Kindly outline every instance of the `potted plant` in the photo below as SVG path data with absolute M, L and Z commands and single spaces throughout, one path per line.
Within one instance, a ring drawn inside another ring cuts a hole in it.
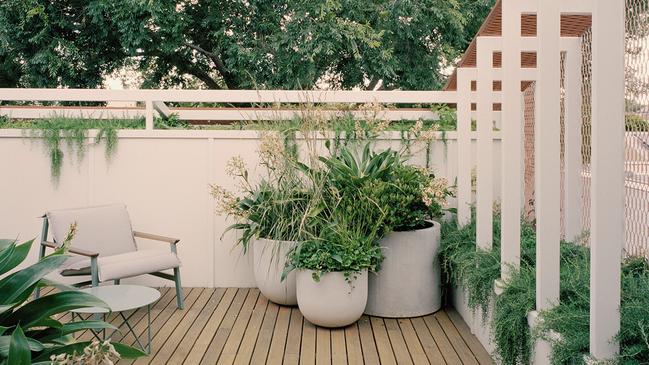
M 238 180 L 239 192 L 238 196 L 217 185 L 211 185 L 212 193 L 217 203 L 217 213 L 224 214 L 235 218 L 236 222 L 227 228 L 226 232 L 232 229 L 241 230 L 241 235 L 237 242 L 243 246 L 244 255 L 250 248 L 253 256 L 253 270 L 256 284 L 263 295 L 273 302 L 282 305 L 296 305 L 295 274 L 290 274 L 282 281 L 282 273 L 286 264 L 285 259 L 288 252 L 296 246 L 304 231 L 304 214 L 309 205 L 311 192 L 305 185 L 299 171 L 296 167 L 296 151 L 290 146 L 286 146 L 279 132 L 267 132 L 262 135 L 259 151 L 260 163 L 265 169 L 266 176 L 256 183 L 250 181 L 248 169 L 242 159 L 236 155 L 226 165 L 226 173 Z
M 339 327 L 348 325 L 358 320 L 364 311 L 367 299 L 368 271 L 375 271 L 382 259 L 381 247 L 376 244 L 383 228 L 386 209 L 378 204 L 377 196 L 383 193 L 386 187 L 385 178 L 398 158 L 394 151 L 388 150 L 376 154 L 372 151 L 368 143 L 360 152 L 353 146 L 345 146 L 330 157 L 320 157 L 321 168 L 311 169 L 307 175 L 314 179 L 313 184 L 321 193 L 315 203 L 317 215 L 307 214 L 313 228 L 308 232 L 313 236 L 292 250 L 287 261 L 286 273 L 296 271 L 296 280 L 298 305 L 305 318 L 316 325 L 327 327 Z
M 434 220 L 441 217 L 446 200 L 451 192 L 445 179 L 436 177 L 427 169 L 399 163 L 393 167 L 386 191 L 379 198 L 387 209 L 385 221 L 386 228 L 389 232 L 378 242 L 384 251 L 385 259 L 378 274 L 370 276 L 367 308 L 365 314 L 384 317 L 409 317 L 425 315 L 437 311 L 441 306 L 441 288 L 440 267 L 436 257 L 440 246 L 440 224 Z
M 326 327 L 343 327 L 355 322 L 362 316 L 367 302 L 368 272 L 375 270 L 382 257 L 380 248 L 374 243 L 374 237 L 369 236 L 364 232 L 341 221 L 337 221 L 324 226 L 320 237 L 305 242 L 296 247 L 289 255 L 287 271 L 296 270 L 296 281 L 298 305 L 304 317 L 315 325 Z

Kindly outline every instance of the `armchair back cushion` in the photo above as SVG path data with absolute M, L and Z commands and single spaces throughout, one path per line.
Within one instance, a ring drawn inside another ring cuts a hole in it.
M 137 247 L 133 235 L 129 216 L 125 205 L 121 204 L 49 211 L 46 213 L 54 240 L 57 244 L 62 244 L 68 232 L 70 226 L 73 222 L 77 222 L 77 233 L 70 244 L 75 247 L 86 250 L 99 253 L 100 257 L 121 254 L 136 251 Z

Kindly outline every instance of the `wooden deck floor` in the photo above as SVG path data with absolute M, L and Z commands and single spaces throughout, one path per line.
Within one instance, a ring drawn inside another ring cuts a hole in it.
M 120 364 L 345 364 L 491 364 L 492 360 L 456 312 L 451 308 L 428 316 L 406 319 L 387 319 L 364 316 L 358 323 L 343 329 L 330 330 L 316 327 L 304 319 L 297 308 L 282 307 L 269 302 L 257 289 L 237 288 L 185 288 L 185 310 L 177 310 L 173 289 L 161 288 L 162 298 L 151 308 L 152 351 L 150 356 L 132 361 L 120 360 Z M 137 333 L 146 341 L 146 310 L 139 309 L 131 320 Z M 135 344 L 133 335 L 119 336 L 112 339 L 129 344 Z M 88 340 L 92 334 L 84 333 L 79 336 Z M 108 319 L 118 325 L 116 316 Z

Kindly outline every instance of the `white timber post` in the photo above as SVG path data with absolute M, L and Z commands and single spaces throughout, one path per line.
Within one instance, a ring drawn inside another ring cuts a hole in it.
M 471 79 L 467 70 L 459 67 L 457 70 L 457 149 L 458 162 L 457 181 L 457 199 L 458 209 L 457 218 L 459 227 L 462 227 L 470 223 L 471 219 L 472 190 L 471 187 L 472 164 L 471 119 Z
M 582 77 L 581 73 L 582 59 L 581 42 L 580 38 L 570 38 L 565 40 L 568 46 L 565 55 L 564 68 L 565 72 L 564 91 L 564 104 L 565 108 L 564 123 L 564 208 L 565 240 L 570 241 L 576 241 L 581 235 L 583 230 L 581 225 L 582 209 L 582 135 L 581 131 L 582 121 Z
M 548 309 L 558 304 L 560 284 L 560 178 L 560 21 L 559 0 L 543 0 L 538 3 L 539 8 L 537 17 L 539 46 L 537 57 L 537 79 L 535 137 L 535 202 L 537 226 L 536 231 L 537 244 L 536 249 L 536 306 L 538 311 Z
M 593 19 L 592 62 L 592 129 L 591 146 L 592 150 L 591 169 L 592 173 L 591 192 L 591 236 L 590 303 L 590 349 L 592 357 L 598 360 L 608 360 L 613 358 L 620 348 L 614 337 L 620 329 L 620 267 L 624 235 L 624 101 L 625 94 L 624 83 L 624 59 L 625 1 L 596 0 Z
M 503 0 L 502 7 L 502 35 L 503 39 L 502 60 L 502 149 L 501 228 L 501 277 L 503 281 L 507 281 L 513 270 L 518 270 L 520 261 L 520 239 L 521 183 L 522 179 L 521 168 L 522 125 L 521 110 L 521 79 L 520 75 L 521 59 L 520 53 L 521 37 L 520 25 L 521 21 L 521 13 L 518 0 Z
M 152 130 L 154 129 L 153 116 L 153 112 L 154 110 L 153 105 L 153 101 L 149 100 L 145 100 L 145 129 L 148 130 Z
M 478 248 L 485 250 L 491 250 L 493 241 L 493 139 L 493 101 L 492 97 L 493 91 L 493 49 L 489 40 L 484 37 L 478 37 L 476 42 L 477 62 L 477 86 L 476 90 L 477 94 L 476 112 L 477 120 L 477 178 L 476 201 L 476 240 Z

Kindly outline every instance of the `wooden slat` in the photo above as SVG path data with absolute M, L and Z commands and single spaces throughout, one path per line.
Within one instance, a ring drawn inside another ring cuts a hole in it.
M 268 356 L 268 363 L 281 363 L 283 358 L 286 341 L 290 320 L 291 308 L 287 307 L 281 307 L 277 316 L 277 320 L 275 326 Z
M 454 309 L 448 307 L 445 311 L 449 318 L 452 322 L 480 364 L 494 364 L 493 360 L 489 354 L 479 341 L 471 332 L 469 327 L 462 319 L 458 312 Z
M 348 363 L 347 354 L 346 342 L 345 337 L 345 329 L 331 329 L 331 360 L 333 365 L 340 365 Z
M 249 317 L 260 292 L 256 289 L 248 289 L 246 298 L 240 309 L 231 307 L 216 333 L 209 346 L 207 351 L 200 364 L 217 364 L 219 359 L 223 353 L 228 354 L 235 353 L 239 345 L 243 330 L 239 328 L 247 326 Z
M 369 317 L 363 316 L 358 322 L 359 337 L 361 342 L 363 358 L 366 364 L 375 364 L 379 363 L 379 357 Z
M 407 347 L 408 352 L 409 352 L 413 362 L 415 365 L 420 364 L 430 364 L 412 324 L 410 319 L 399 319 L 398 322 L 400 328 Z
M 453 365 L 458 364 L 462 364 L 461 360 L 442 329 L 434 315 L 431 315 L 424 317 L 425 324 L 426 324 L 442 355 L 447 363 Z
M 227 290 L 220 288 L 214 291 L 210 299 L 204 308 L 203 308 L 191 327 L 183 337 L 172 356 L 168 360 L 169 363 L 177 364 L 181 364 L 189 354 L 194 343 L 203 329 L 204 329 L 212 315 L 217 309 L 222 300 L 227 300 L 225 295 Z
M 411 322 L 418 338 L 428 359 L 431 364 L 446 364 L 446 362 L 440 351 L 423 319 L 419 317 L 420 318 L 412 318 Z
M 169 288 L 161 288 L 161 298 L 152 307 L 152 353 L 148 356 L 133 360 L 120 360 L 119 364 L 234 364 L 378 364 L 494 364 L 493 360 L 455 310 L 447 309 L 426 317 L 395 319 L 363 316 L 358 322 L 344 328 L 332 329 L 314 326 L 304 318 L 297 307 L 283 307 L 270 302 L 255 289 L 219 288 L 201 288 L 185 289 L 186 306 L 184 311 L 176 308 L 175 291 Z M 139 339 L 146 339 L 146 309 L 139 309 L 130 320 Z M 117 334 L 112 341 L 133 345 L 136 339 L 130 334 L 121 339 Z M 119 324 L 121 318 L 114 314 L 108 318 L 109 323 Z M 89 340 L 90 332 L 83 335 Z
M 265 313 L 269 302 L 267 298 L 262 295 L 259 295 L 258 299 L 242 340 L 238 350 L 236 353 L 235 364 L 249 364 L 251 360 L 254 349 L 260 330 Z
M 478 364 L 478 363 L 474 356 L 462 338 L 457 330 L 444 311 L 440 311 L 435 314 L 435 316 L 443 330 L 446 335 L 455 349 L 458 355 L 464 364 Z
M 303 322 L 303 331 L 300 356 L 300 364 L 309 365 L 315 365 L 316 345 L 316 327 L 307 320 L 305 319 Z
M 193 365 L 199 363 L 204 355 L 211 341 L 228 311 L 230 307 L 236 307 L 240 308 L 247 293 L 245 290 L 238 290 L 233 288 L 229 288 L 221 301 L 196 340 L 186 359 L 184 363 Z
M 211 289 L 193 289 L 197 292 L 195 301 L 186 303 L 185 311 L 174 311 L 171 317 L 165 322 L 157 333 L 152 339 L 151 352 L 149 356 L 137 359 L 133 364 L 141 365 L 148 364 L 153 360 L 158 360 L 154 363 L 164 363 L 157 356 L 162 350 L 170 350 L 161 356 L 168 358 L 178 344 L 177 340 L 169 341 L 175 332 L 185 333 L 200 310 L 200 308 L 203 308 L 211 295 Z
M 331 365 L 331 339 L 330 330 L 322 327 L 316 327 L 316 365 Z
M 241 345 L 248 325 L 249 325 L 254 309 L 258 304 L 260 293 L 258 289 L 252 289 L 249 294 L 234 324 L 225 344 L 219 359 L 218 363 L 226 365 L 232 364 Z M 256 339 L 256 333 L 255 335 L 255 341 Z
M 381 364 L 396 364 L 395 358 L 390 342 L 384 321 L 382 318 L 375 317 L 371 317 L 370 321 L 372 326 L 372 331 L 373 331 L 376 344 Z
M 386 318 L 384 321 L 386 328 L 394 353 L 396 360 L 398 364 L 412 364 L 413 362 L 411 357 L 409 353 L 402 333 L 398 323 L 396 319 L 390 319 Z
M 298 308 L 291 308 L 291 315 L 284 355 L 284 365 L 298 364 L 299 361 L 303 322 L 303 317 Z
M 179 312 L 174 304 L 169 304 L 151 325 L 151 354 L 146 357 L 142 357 L 134 361 L 128 360 L 124 362 L 126 364 L 137 363 L 138 365 L 147 364 L 150 357 L 155 355 L 163 345 L 166 340 L 175 329 L 189 309 L 194 305 L 204 290 L 201 288 L 195 288 L 190 291 L 185 300 L 185 310 Z M 146 327 L 147 320 L 143 319 L 145 329 L 139 334 L 141 343 L 146 341 L 147 332 Z M 130 345 L 135 345 L 135 340 Z
M 204 349 L 199 354 L 202 358 L 199 364 L 216 364 L 219 356 L 228 337 L 232 326 L 236 320 L 237 316 L 243 305 L 245 300 L 249 293 L 249 289 L 239 289 L 235 298 L 220 322 L 218 327 L 207 342 Z M 199 362 L 192 362 L 189 358 L 184 362 L 187 364 L 196 364 Z
M 356 323 L 349 326 L 344 329 L 345 333 L 345 338 L 347 353 L 347 360 L 349 364 L 363 364 L 363 356 L 359 333 L 358 325 Z
M 175 300 L 175 292 L 167 290 L 159 300 L 155 303 L 151 309 L 151 321 L 152 325 L 156 321 L 157 317 L 164 313 L 170 313 L 172 310 L 166 310 Z M 140 308 L 133 316 L 130 322 L 134 330 L 139 337 L 142 338 L 142 334 L 146 331 L 148 323 L 147 322 L 147 314 L 146 309 Z M 119 342 L 127 344 L 135 343 L 135 338 L 130 331 L 122 328 L 120 333 L 115 337 Z M 108 321 L 111 325 L 118 326 L 122 321 L 121 317 L 116 314 L 113 314 Z M 87 332 L 83 336 L 90 336 L 85 339 L 93 339 L 92 334 Z M 185 294 L 189 293 L 191 289 L 184 289 Z
M 257 340 L 251 361 L 251 364 L 256 365 L 265 364 L 268 355 L 277 317 L 279 307 L 276 303 L 269 302 Z
M 166 364 L 174 353 L 182 340 L 187 334 L 190 328 L 198 327 L 202 324 L 195 322 L 199 316 L 207 306 L 216 306 L 211 299 L 214 293 L 214 289 L 205 289 L 191 308 L 185 308 L 186 313 L 182 320 L 173 332 L 160 347 L 156 355 L 148 362 L 152 364 Z M 161 337 L 160 333 L 157 337 Z

